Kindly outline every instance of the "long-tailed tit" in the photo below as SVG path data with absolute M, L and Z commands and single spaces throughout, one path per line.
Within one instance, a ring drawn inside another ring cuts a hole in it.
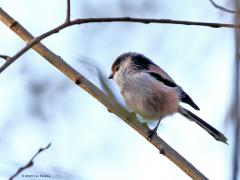
M 147 120 L 158 120 L 156 127 L 148 134 L 150 139 L 156 132 L 161 119 L 167 116 L 178 112 L 190 120 L 196 123 L 205 130 L 217 140 L 222 142 L 227 143 L 227 138 L 223 134 L 203 120 L 188 110 L 183 107 L 179 105 L 180 102 L 187 103 L 195 109 L 200 110 L 198 106 L 194 103 L 190 96 L 178 85 L 174 82 L 172 78 L 163 70 L 149 59 L 142 54 L 132 52 L 128 52 L 121 55 L 115 60 L 111 68 L 112 72 L 108 79 L 114 79 L 120 89 L 125 102 L 128 107 L 132 111 L 140 115 Z

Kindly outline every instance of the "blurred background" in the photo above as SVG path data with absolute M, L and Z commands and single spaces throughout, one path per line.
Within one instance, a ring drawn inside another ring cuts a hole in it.
M 16 179 L 23 179 L 21 175 L 33 175 L 46 174 L 56 179 L 81 179 L 85 180 L 110 179 L 145 180 L 149 179 L 180 180 L 190 179 L 187 175 L 157 151 L 154 147 L 126 124 L 118 119 L 114 114 L 109 113 L 103 105 L 77 86 L 34 51 L 30 50 L 22 56 L 12 65 L 0 75 L 0 179 L 6 179 L 15 173 L 17 169 L 27 163 L 40 147 L 45 147 L 50 141 L 53 145 L 37 157 L 33 167 L 28 169 L 19 175 Z M 142 53 L 153 60 L 171 75 L 176 82 L 181 85 L 201 108 L 201 112 L 194 112 L 226 135 L 229 145 L 218 142 L 195 124 L 178 115 L 171 116 L 163 120 L 158 130 L 160 136 L 199 170 L 209 178 L 218 180 L 239 179 L 236 175 L 237 166 L 239 127 L 237 117 L 239 100 L 237 68 L 238 50 L 238 36 L 234 29 L 161 24 L 111 23 L 96 23 L 70 27 L 44 40 L 44 44 L 99 87 L 101 87 L 96 71 L 96 67 L 103 71 L 106 78 L 109 74 L 111 65 L 117 56 L 124 52 L 133 51 Z M 238 17 L 215 8 L 208 0 L 200 1 L 190 0 L 178 1 L 140 0 L 136 1 L 120 0 L 80 0 L 72 2 L 72 18 L 97 17 L 112 17 L 127 16 L 143 18 L 161 18 L 194 21 L 230 23 L 238 22 Z M 25 0 L 0 0 L 0 6 L 35 36 L 39 35 L 62 23 L 65 19 L 66 7 L 66 1 L 52 0 L 31 1 Z M 24 42 L 0 22 L 0 54 L 13 55 L 24 46 Z M 235 2 L 228 0 L 219 0 L 216 2 L 231 9 L 237 9 Z M 119 101 L 123 103 L 119 91 L 113 82 L 109 80 L 109 85 L 115 93 Z M 1 59 L 0 64 L 5 62 Z

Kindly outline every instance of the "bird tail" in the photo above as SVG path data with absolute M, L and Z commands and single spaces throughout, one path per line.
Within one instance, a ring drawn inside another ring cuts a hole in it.
M 182 115 L 190 120 L 195 122 L 196 123 L 205 130 L 211 135 L 218 141 L 220 141 L 224 143 L 229 144 L 227 143 L 227 139 L 223 134 L 206 122 L 188 110 L 180 106 L 179 107 L 179 113 L 182 114 Z

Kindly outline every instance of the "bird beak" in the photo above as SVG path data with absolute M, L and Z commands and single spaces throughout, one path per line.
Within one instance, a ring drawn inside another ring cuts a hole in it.
M 112 72 L 108 78 L 109 79 L 113 79 L 114 74 L 113 76 Z

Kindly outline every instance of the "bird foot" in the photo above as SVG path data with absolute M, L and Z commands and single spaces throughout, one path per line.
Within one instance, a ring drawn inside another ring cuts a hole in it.
M 154 135 L 157 134 L 156 131 L 156 129 L 152 129 L 154 130 L 150 130 L 147 134 L 148 134 L 147 139 L 147 140 L 151 141 Z

